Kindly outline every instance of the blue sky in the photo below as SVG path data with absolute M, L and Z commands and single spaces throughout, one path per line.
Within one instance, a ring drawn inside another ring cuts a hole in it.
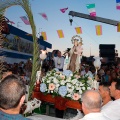
M 37 32 L 41 31 L 45 31 L 47 35 L 47 41 L 53 45 L 53 49 L 58 49 L 62 51 L 63 52 L 67 48 L 72 47 L 72 45 L 71 40 L 72 36 L 76 35 L 75 27 L 81 27 L 82 29 L 82 34 L 80 34 L 83 40 L 83 55 L 88 56 L 90 56 L 90 48 L 91 50 L 91 55 L 99 56 L 99 44 L 115 44 L 117 49 L 119 53 L 120 51 L 120 46 L 119 48 L 120 42 L 120 32 L 117 32 L 117 27 L 115 26 L 110 25 L 85 19 L 76 17 L 73 17 L 73 22 L 72 26 L 70 26 L 69 17 L 72 17 L 68 15 L 69 11 L 81 12 L 82 13 L 89 14 L 85 4 L 88 4 L 95 3 L 96 7 L 96 12 L 97 16 L 115 20 L 120 21 L 120 10 L 116 10 L 116 0 L 31 0 L 31 4 L 34 18 L 37 30 Z M 19 29 L 23 30 L 31 34 L 31 30 L 30 26 L 26 25 L 21 21 L 20 16 L 23 16 L 27 14 L 25 12 L 21 7 L 17 6 L 13 6 L 8 9 L 5 14 L 10 20 L 15 22 L 15 27 L 17 27 L 17 23 L 20 22 L 19 25 Z M 95 29 L 95 25 L 102 25 L 102 33 L 104 33 L 100 36 L 97 36 L 96 33 Z M 59 38 L 56 30 L 60 30 L 58 29 L 62 29 L 64 33 L 65 38 Z M 46 13 L 48 17 L 48 21 L 41 17 L 38 13 L 42 13 L 42 12 Z M 61 13 L 60 10 L 61 8 L 65 8 L 68 7 L 68 9 L 65 13 Z M 52 50 L 47 50 L 50 51 Z M 120 57 L 120 52 L 119 55 Z

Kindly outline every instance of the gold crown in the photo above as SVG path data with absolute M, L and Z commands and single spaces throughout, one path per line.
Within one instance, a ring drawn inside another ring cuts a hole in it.
M 74 35 L 71 40 L 71 41 L 73 45 L 75 41 L 81 41 L 79 43 L 83 45 L 82 40 L 83 39 L 79 36 L 78 35 Z M 77 38 L 79 39 L 76 39 Z

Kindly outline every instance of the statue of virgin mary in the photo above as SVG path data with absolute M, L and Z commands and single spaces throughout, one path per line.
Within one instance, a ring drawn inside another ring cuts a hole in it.
M 81 60 L 81 58 L 83 50 L 82 45 L 83 45 L 82 42 L 82 38 L 80 36 L 76 35 L 72 37 L 72 40 L 71 40 L 74 45 L 71 49 L 69 53 L 70 54 L 69 58 L 68 69 L 72 71 L 72 72 L 76 72 L 74 71 L 79 72 Z M 76 39 L 77 36 L 79 39 Z

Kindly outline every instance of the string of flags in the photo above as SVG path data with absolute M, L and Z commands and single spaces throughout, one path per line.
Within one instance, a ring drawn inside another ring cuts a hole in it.
M 96 17 L 96 12 L 95 7 L 96 7 L 94 3 L 92 4 L 86 4 L 86 6 L 90 15 L 90 16 L 95 17 Z M 96 34 L 97 35 L 99 36 L 102 35 L 102 26 L 101 25 L 97 25 L 95 26 Z M 21 20 L 25 23 L 23 24 L 30 25 L 30 23 L 27 17 L 26 16 L 21 16 L 21 18 L 20 16 Z M 57 30 L 58 37 L 60 38 L 64 38 L 64 35 L 63 30 Z M 46 20 L 48 21 L 48 17 L 46 13 L 37 13 Z M 76 27 L 75 30 L 77 34 L 82 34 L 82 28 L 80 27 Z M 116 0 L 116 9 L 119 10 L 120 10 L 120 0 Z M 43 35 L 44 40 L 47 40 L 47 36 L 46 32 L 41 32 L 42 37 Z M 65 13 L 68 9 L 68 7 L 64 8 L 61 8 L 60 11 L 61 13 Z M 118 23 L 117 28 L 117 32 L 120 32 L 120 23 Z M 14 24 L 16 24 L 12 21 L 9 21 L 9 23 Z
M 87 4 L 86 6 L 90 14 L 90 16 L 94 16 L 95 18 L 96 15 L 95 4 Z
M 95 3 L 91 4 L 86 4 L 86 6 L 90 15 L 90 16 L 94 16 L 95 17 L 96 16 Z M 20 17 L 21 19 L 26 25 L 30 25 L 28 18 L 26 16 L 22 16 Z M 120 10 L 120 0 L 116 0 L 116 9 L 119 10 Z M 40 15 L 46 20 L 48 20 L 48 18 L 46 14 L 47 13 L 37 13 Z M 65 13 L 68 9 L 68 7 L 64 8 L 62 8 L 59 10 L 63 13 Z M 10 21 L 11 24 L 16 24 L 12 21 Z
M 96 30 L 96 35 L 99 35 L 97 36 L 102 35 L 102 26 L 101 25 L 97 25 L 95 26 Z M 64 34 L 63 30 L 57 30 L 58 37 L 60 38 L 64 38 Z M 82 34 L 82 28 L 80 27 L 75 27 L 76 34 Z M 44 40 L 47 40 L 47 36 L 46 32 L 41 32 L 41 36 L 43 36 Z M 120 24 L 119 23 L 119 25 L 120 25 Z M 120 28 L 119 27 L 119 29 L 120 29 Z

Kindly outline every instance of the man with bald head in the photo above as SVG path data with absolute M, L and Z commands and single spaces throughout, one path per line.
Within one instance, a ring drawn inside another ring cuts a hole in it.
M 82 101 L 82 109 L 85 115 L 82 119 L 79 120 L 109 120 L 109 119 L 105 117 L 102 113 L 100 113 L 102 101 L 102 99 L 100 95 L 97 91 L 91 90 L 87 90 L 89 91 L 84 92 L 81 99 Z

